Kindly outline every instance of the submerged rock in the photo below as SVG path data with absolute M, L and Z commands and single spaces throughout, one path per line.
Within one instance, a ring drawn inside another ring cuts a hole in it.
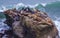
M 5 16 L 6 14 L 6 19 L 5 23 L 12 28 L 13 32 L 13 34 L 17 35 L 18 38 L 57 38 L 58 36 L 58 31 L 54 23 L 53 22 L 46 13 L 40 11 L 36 9 L 31 10 L 28 8 L 24 8 L 26 9 L 23 9 L 19 11 L 15 9 L 8 10 L 4 11 Z M 14 10 L 15 10 L 15 11 L 14 12 Z M 7 17 L 8 16 L 10 17 Z

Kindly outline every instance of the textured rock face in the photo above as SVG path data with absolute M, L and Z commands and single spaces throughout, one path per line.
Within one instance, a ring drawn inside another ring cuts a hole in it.
M 52 21 L 48 16 L 47 14 L 36 9 L 33 9 L 33 11 L 28 8 L 24 8 L 26 9 L 21 9 L 23 10 L 18 11 L 15 9 L 4 11 L 5 15 L 9 16 L 9 18 L 5 17 L 8 19 L 4 22 L 7 24 L 10 26 L 11 26 L 12 29 L 13 27 L 13 33 L 15 34 L 20 38 L 54 38 L 58 37 L 58 33 L 57 29 Z M 8 24 L 8 22 L 9 22 L 9 23 Z

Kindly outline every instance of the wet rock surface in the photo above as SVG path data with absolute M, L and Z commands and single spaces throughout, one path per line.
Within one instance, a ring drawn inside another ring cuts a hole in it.
M 10 28 L 11 26 L 11 33 L 10 30 L 7 32 L 6 31 L 7 35 L 8 35 L 10 36 L 6 38 L 59 38 L 58 37 L 58 32 L 57 28 L 56 28 L 54 23 L 53 22 L 45 12 L 40 11 L 36 9 L 30 10 L 30 8 L 26 7 L 28 8 L 22 8 L 21 10 L 11 9 L 4 11 L 4 13 L 6 17 L 6 21 L 4 23 L 8 25 Z M 12 37 L 12 36 L 13 36 L 14 37 Z

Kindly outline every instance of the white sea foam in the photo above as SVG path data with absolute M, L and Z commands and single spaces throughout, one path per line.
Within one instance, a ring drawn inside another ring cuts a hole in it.
M 8 9 L 4 6 L 1 6 L 0 8 L 0 12 L 2 12 Z
M 11 28 L 9 27 L 5 24 L 3 22 L 7 19 L 0 19 L 0 33 L 3 33 L 3 35 L 5 30 L 9 30 Z
M 30 5 L 28 3 L 28 5 L 21 3 L 19 3 L 14 6 L 18 9 L 20 7 L 27 7 L 34 8 L 40 4 Z
M 54 22 L 59 32 L 59 37 L 60 35 L 60 18 L 56 18 L 58 19 L 54 20 Z
M 5 11 L 6 10 L 14 8 L 18 9 L 20 7 L 27 7 L 34 8 L 38 6 L 39 4 L 32 5 L 26 4 L 28 5 L 21 3 L 19 3 L 15 5 L 11 5 L 3 6 L 5 5 L 1 6 L 0 11 L 1 12 Z M 41 3 L 42 6 L 46 6 L 46 3 Z
M 39 5 L 40 4 L 30 5 L 28 3 L 28 5 L 21 3 L 19 3 L 15 6 L 22 6 L 29 7 L 33 8 Z M 46 6 L 47 3 L 41 3 L 42 6 Z
M 45 7 L 47 4 L 48 3 L 41 3 L 41 5 Z

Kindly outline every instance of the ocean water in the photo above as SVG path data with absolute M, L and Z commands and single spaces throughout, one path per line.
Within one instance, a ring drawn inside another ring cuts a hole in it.
M 54 23 L 54 22 L 59 32 L 59 36 L 60 36 L 60 5 L 59 4 L 60 4 L 60 2 L 55 2 L 50 4 L 35 4 L 35 5 L 26 5 L 22 3 L 19 3 L 15 5 L 10 5 L 10 6 L 8 5 L 8 6 L 2 6 L 0 7 L 0 14 L 2 13 L 4 10 L 12 9 L 12 8 L 16 8 L 17 10 L 20 10 L 21 8 L 23 8 L 23 7 L 30 7 L 30 8 L 35 8 L 45 12 L 49 15 L 50 18 L 53 20 Z M 8 30 L 10 28 L 6 24 L 3 23 L 5 19 L 6 20 L 3 14 L 2 14 L 2 16 L 0 15 L 0 17 L 1 19 L 0 19 L 0 32 L 5 33 L 1 31 L 1 30 Z M 3 17 L 3 18 L 2 17 Z M 8 28 L 8 29 L 7 28 Z
M 60 35 L 60 4 L 59 6 L 60 2 L 53 2 L 55 3 L 48 4 L 45 6 L 45 10 L 49 16 L 54 22 L 59 32 L 59 37 Z
M 5 30 L 9 30 L 10 28 L 10 27 L 6 25 L 8 24 L 4 24 L 4 21 L 7 19 L 3 18 L 5 19 L 0 19 L 0 33 L 4 34 L 5 32 Z

